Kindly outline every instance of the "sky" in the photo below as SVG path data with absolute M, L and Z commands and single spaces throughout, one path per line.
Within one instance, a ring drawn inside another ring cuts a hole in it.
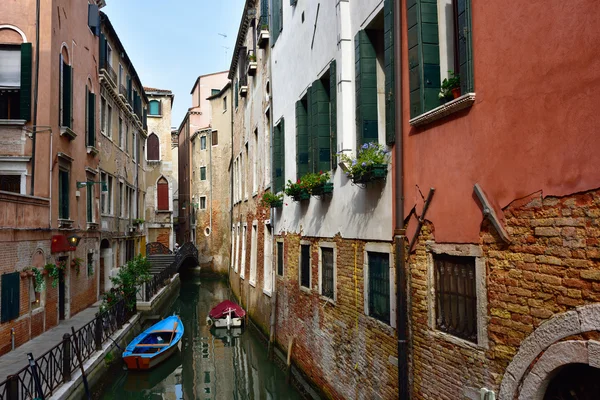
M 106 6 L 102 10 L 109 18 L 116 31 L 144 86 L 171 90 L 175 95 L 171 125 L 178 127 L 191 104 L 190 91 L 198 76 L 230 69 L 231 58 L 244 5 L 244 0 L 106 0 Z

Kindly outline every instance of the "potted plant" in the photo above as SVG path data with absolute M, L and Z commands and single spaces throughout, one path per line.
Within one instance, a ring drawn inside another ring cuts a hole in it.
M 262 197 L 261 205 L 265 207 L 271 208 L 275 208 L 282 207 L 283 203 L 283 195 L 281 194 L 274 194 L 270 192 L 265 192 Z
M 294 201 L 299 201 L 306 200 L 310 199 L 310 194 L 307 189 L 304 182 L 301 181 L 299 178 L 295 184 L 290 179 L 287 183 L 284 191 L 286 195 L 292 197 Z
M 48 273 L 49 277 L 53 279 L 51 284 L 53 288 L 56 288 L 59 280 L 60 271 L 65 269 L 66 265 L 65 261 L 61 261 L 60 263 L 54 264 L 49 263 L 44 266 L 44 270 Z
M 145 221 L 144 219 L 138 218 L 137 219 L 133 219 L 132 221 L 133 225 L 140 225 L 144 223 Z
M 356 184 L 363 184 L 378 180 L 385 179 L 387 175 L 389 160 L 390 160 L 389 151 L 382 145 L 373 142 L 363 144 L 359 150 L 355 159 L 345 154 L 340 154 L 339 157 L 346 167 L 344 169 L 347 176 Z
M 331 177 L 330 172 L 323 172 L 321 171 L 317 173 L 310 173 L 302 177 L 302 180 L 305 184 L 305 186 L 311 195 L 315 196 L 319 196 L 327 194 L 331 194 L 333 191 L 333 183 L 329 181 Z
M 35 280 L 34 288 L 35 292 L 41 293 L 46 287 L 45 281 L 43 275 L 43 274 L 38 268 L 34 267 L 30 267 L 30 269 L 29 269 L 33 275 Z
M 76 257 L 78 258 L 74 258 L 71 262 L 71 267 L 76 269 L 76 273 L 78 277 L 80 273 L 80 269 L 83 262 L 83 259 Z
M 453 71 L 448 71 L 448 78 L 445 78 L 442 83 L 440 92 L 438 96 L 441 100 L 445 102 L 460 97 L 461 93 L 460 84 L 460 76 L 455 74 Z
M 250 62 L 256 62 L 257 59 L 255 54 L 250 54 L 248 58 Z

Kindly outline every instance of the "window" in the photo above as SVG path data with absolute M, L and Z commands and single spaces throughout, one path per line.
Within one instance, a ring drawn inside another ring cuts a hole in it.
M 242 236 L 241 241 L 242 239 L 241 248 L 242 248 L 241 253 L 241 265 L 240 267 L 241 269 L 240 275 L 243 279 L 245 275 L 246 253 L 246 246 L 247 230 L 247 226 L 245 223 L 242 228 Z
M 433 4 L 429 5 L 427 13 L 417 13 L 418 2 L 407 3 L 407 15 L 415 15 L 408 19 L 407 30 L 414 33 L 409 35 L 408 44 L 409 54 L 415 54 L 410 59 L 409 71 L 410 83 L 410 117 L 414 118 L 441 105 L 439 96 L 442 79 L 448 77 L 450 71 L 460 77 L 460 91 L 462 95 L 474 91 L 472 44 L 471 13 L 471 0 L 437 0 L 437 7 Z M 425 51 L 430 49 L 435 51 Z
M 129 124 L 127 123 L 125 123 L 125 132 L 124 137 L 125 143 L 124 148 L 125 152 L 129 153 Z
M 200 150 L 205 150 L 206 148 L 206 141 L 207 139 L 205 135 L 202 135 L 200 138 Z
M 263 285 L 263 289 L 266 294 L 270 295 L 272 290 L 273 284 L 273 270 L 272 255 L 273 249 L 272 247 L 273 239 L 271 226 L 269 224 L 265 224 L 264 235 L 264 253 L 263 274 L 264 280 Z
M 237 109 L 239 104 L 238 89 L 238 81 L 237 78 L 235 82 L 234 95 L 234 104 L 237 111 Z
M 0 191 L 4 191 L 16 193 L 21 193 L 21 175 L 16 175 L 0 174 Z
M 477 304 L 475 270 L 475 257 L 454 256 L 443 254 L 434 254 L 435 306 L 436 319 L 435 327 L 439 330 L 472 342 L 477 342 Z
M 160 148 L 159 138 L 158 137 L 155 133 L 152 133 L 148 136 L 147 141 L 147 157 L 148 161 L 156 161 L 160 160 L 160 156 L 159 152 Z
M 205 210 L 206 208 L 206 196 L 201 196 L 200 198 L 199 207 L 201 210 Z
M 236 250 L 235 257 L 235 271 L 237 271 L 239 266 L 240 258 L 240 229 L 239 222 L 236 228 L 236 243 L 235 252 Z M 244 275 L 244 271 L 241 271 L 240 275 L 243 279 Z
M 271 147 L 270 132 L 271 128 L 270 123 L 270 109 L 266 113 L 266 117 L 264 120 L 265 124 L 263 129 L 264 135 L 264 141 L 265 145 L 263 146 L 264 154 L 263 152 L 264 179 L 264 189 L 270 187 L 271 181 Z
M 119 72 L 118 81 L 119 87 L 123 87 L 124 75 L 124 70 L 122 65 L 120 63 L 119 66 Z M 121 91 L 122 93 L 122 90 Z
M 220 90 L 218 89 L 211 89 L 211 96 L 214 96 L 219 94 L 220 92 Z
M 123 182 L 119 182 L 119 216 L 121 217 L 125 217 L 125 187 Z
M 161 109 L 161 102 L 157 100 L 151 100 L 149 103 L 149 115 L 151 115 L 158 116 L 162 114 Z
M 88 179 L 88 182 L 86 186 L 86 210 L 87 222 L 89 223 L 93 223 L 94 221 L 94 185 L 92 181 Z
M 107 103 L 105 98 L 101 97 L 100 117 L 101 121 L 101 131 L 106 134 L 107 134 Z
M 231 267 L 233 270 L 235 265 L 234 261 L 235 239 L 235 226 L 232 226 L 231 239 L 231 257 L 230 255 L 231 261 Z M 235 270 L 234 270 L 234 271 L 238 272 Z
M 132 157 L 134 162 L 137 161 L 138 144 L 137 143 L 137 135 L 135 131 L 133 129 L 132 132 L 132 152 L 131 150 Z
M 107 123 L 106 129 L 106 133 L 109 138 L 112 138 L 112 108 L 110 104 L 107 107 L 107 118 L 106 125 Z
M 248 142 L 246 142 L 245 147 L 245 167 L 243 171 L 243 173 L 244 199 L 248 200 L 248 194 L 249 166 L 250 162 L 249 155 L 249 147 Z
M 300 253 L 300 286 L 310 289 L 311 287 L 311 272 L 310 268 L 311 262 L 311 244 L 301 244 Z
M 335 265 L 334 248 L 330 247 L 320 247 L 320 258 L 319 262 L 320 272 L 320 294 L 325 297 L 335 300 Z
M 389 253 L 373 252 L 367 251 L 368 273 L 368 315 L 388 324 L 390 324 L 391 309 L 390 286 L 390 276 Z
M 72 68 L 64 59 L 61 53 L 60 60 L 60 110 L 60 126 L 65 127 L 72 128 L 72 86 L 73 82 L 72 77 Z
M 106 46 L 106 58 L 108 65 L 112 67 L 112 49 L 109 43 L 107 41 Z
M 87 92 L 86 115 L 86 130 L 87 146 L 95 146 L 95 100 L 95 94 L 88 89 Z
M 102 214 L 112 215 L 113 193 L 113 177 L 103 172 L 101 174 L 101 181 L 106 183 L 106 187 L 107 191 L 101 191 L 101 210 Z
M 119 117 L 118 120 L 119 143 L 119 147 L 123 148 L 124 144 L 124 134 L 123 129 L 124 131 L 123 122 L 123 121 L 121 117 Z
M 61 168 L 59 170 L 59 197 L 58 201 L 59 213 L 59 219 L 69 219 L 69 197 L 70 193 L 69 182 L 69 170 Z
M 258 164 L 259 160 L 258 137 L 258 130 L 255 128 L 253 136 L 253 153 L 252 176 L 252 194 L 257 193 L 258 189 Z
M 218 144 L 218 131 L 214 130 L 212 131 L 211 144 L 213 146 L 217 146 Z
M 0 322 L 4 323 L 8 321 L 13 320 L 19 317 L 20 309 L 20 273 L 18 272 L 4 274 L 0 277 L 1 285 L 1 289 L 0 294 L 1 298 L 0 303 L 1 307 L 0 316 Z
M 224 96 L 223 101 L 223 111 L 227 111 L 227 96 Z
M 277 261 L 277 275 L 282 276 L 283 276 L 284 272 L 284 245 L 283 241 L 277 241 L 276 249 L 277 255 L 276 253 Z
M 90 277 L 94 274 L 94 254 L 92 253 L 88 253 L 87 256 L 87 276 Z
M 168 181 L 162 176 L 157 183 L 157 209 L 160 211 L 170 211 L 169 202 L 169 188 Z
M 251 248 L 250 271 L 250 284 L 254 286 L 256 285 L 257 259 L 257 249 L 258 231 L 258 227 L 256 222 L 252 225 L 251 244 Z
M 0 74 L 0 119 L 17 119 L 30 120 L 31 97 L 32 49 L 31 43 L 24 43 L 20 45 L 0 45 Z
M 206 180 L 206 167 L 204 166 L 202 167 L 200 167 L 200 178 L 202 181 Z
M 275 193 L 282 191 L 284 189 L 285 181 L 285 134 L 284 119 L 282 118 L 280 122 L 273 128 L 273 156 L 272 163 L 273 167 L 272 170 L 274 174 L 273 181 L 274 190 L 272 191 Z

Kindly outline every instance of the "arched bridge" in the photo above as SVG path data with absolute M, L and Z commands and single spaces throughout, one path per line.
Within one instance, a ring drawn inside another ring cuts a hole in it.
M 152 264 L 151 271 L 152 275 L 156 275 L 161 273 L 166 270 L 177 272 L 183 267 L 196 266 L 199 264 L 198 251 L 196 247 L 192 242 L 188 242 L 182 245 L 178 251 L 174 252 L 160 242 L 151 242 L 146 245 L 146 254 L 148 261 Z

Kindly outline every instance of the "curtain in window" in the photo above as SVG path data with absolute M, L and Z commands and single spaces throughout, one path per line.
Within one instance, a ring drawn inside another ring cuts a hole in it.
M 20 88 L 21 82 L 21 52 L 19 47 L 14 49 L 4 49 L 0 50 L 0 89 L 16 89 Z

